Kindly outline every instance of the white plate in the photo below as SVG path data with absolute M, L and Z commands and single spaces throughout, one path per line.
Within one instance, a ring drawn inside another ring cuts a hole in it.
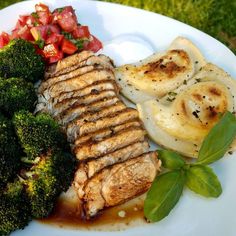
M 129 236 L 133 235 L 137 236 L 150 235 L 173 236 L 232 236 L 236 234 L 236 205 L 235 201 L 236 197 L 236 154 L 226 157 L 214 164 L 213 167 L 222 184 L 223 190 L 223 194 L 217 199 L 209 199 L 203 198 L 187 190 L 184 190 L 183 196 L 175 208 L 170 215 L 160 222 L 143 226 L 131 228 L 122 232 L 101 232 L 70 230 L 61 229 L 54 227 L 40 224 L 36 222 L 31 222 L 29 226 L 22 231 L 18 231 L 12 234 L 18 236 L 48 236 L 77 235 L 84 236 L 95 235 L 108 236 L 124 235 Z M 189 26 L 169 18 L 156 14 L 145 11 L 113 4 L 93 1 L 65 0 L 47 0 L 42 2 L 47 3 L 52 9 L 56 7 L 67 5 L 72 5 L 76 9 L 79 21 L 83 24 L 89 25 L 91 32 L 103 41 L 108 41 L 118 36 L 125 34 L 130 34 L 138 36 L 147 41 L 153 46 L 155 50 L 165 49 L 176 36 L 185 36 L 192 40 L 201 50 L 207 59 L 221 67 L 231 74 L 236 79 L 236 58 L 233 53 L 222 44 L 211 37 Z M 37 1 L 28 1 L 19 3 L 0 11 L 0 30 L 10 31 L 14 26 L 19 15 L 22 14 L 30 13 L 34 10 L 34 6 Z

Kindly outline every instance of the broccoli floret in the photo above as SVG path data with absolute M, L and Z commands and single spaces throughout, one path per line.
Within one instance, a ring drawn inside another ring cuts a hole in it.
M 26 153 L 29 160 L 33 160 L 37 157 L 41 155 L 46 153 L 53 148 L 60 148 L 58 147 L 64 148 L 68 145 L 66 141 L 65 135 L 61 132 L 60 127 L 48 114 L 40 114 L 36 116 L 27 111 L 21 111 L 14 114 L 13 121 L 18 138 L 20 143 L 23 148 L 25 153 Z
M 45 64 L 41 56 L 37 54 L 35 48 L 32 43 L 29 42 L 22 39 L 14 39 L 7 45 L 0 50 L 0 77 L 8 78 L 15 77 L 19 77 L 31 82 L 35 82 L 43 77 L 45 66 Z
M 29 200 L 31 207 L 31 213 L 34 218 L 42 218 L 48 216 L 51 212 L 53 208 L 57 198 L 61 192 L 66 190 L 70 185 L 73 178 L 75 167 L 75 160 L 73 156 L 67 153 L 60 151 L 49 152 L 45 155 L 40 157 L 37 163 L 32 167 L 30 171 L 26 172 L 25 175 L 27 178 L 25 181 L 26 186 L 26 190 Z
M 34 87 L 32 83 L 28 82 L 21 78 L 16 78 L 4 79 L 0 78 L 0 110 L 5 114 L 11 117 L 14 113 L 23 109 L 26 110 L 33 111 L 37 100 L 37 96 Z
M 20 166 L 20 158 L 19 158 L 21 150 L 17 141 L 17 137 L 15 135 L 13 126 L 11 122 L 5 117 L 0 113 L 0 187 L 6 184 L 11 178 L 15 176 Z
M 28 208 L 27 200 L 23 185 L 22 184 L 17 178 L 13 183 L 9 183 L 6 187 L 3 192 L 0 193 L 0 235 L 7 235 L 11 232 L 17 229 L 23 229 L 28 223 L 31 218 L 30 211 L 29 206 Z

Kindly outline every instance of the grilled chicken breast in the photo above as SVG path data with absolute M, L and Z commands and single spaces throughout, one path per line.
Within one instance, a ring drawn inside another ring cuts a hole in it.
M 120 89 L 115 80 L 114 69 L 112 61 L 104 55 L 95 56 L 93 53 L 84 51 L 66 58 L 61 61 L 57 64 L 49 67 L 45 74 L 45 79 L 38 88 L 39 93 L 37 106 L 35 112 L 46 112 L 52 115 L 61 125 L 67 136 L 67 138 L 71 145 L 71 149 L 78 160 L 78 166 L 73 183 L 73 185 L 82 203 L 87 220 L 95 215 L 102 209 L 120 204 L 145 192 L 150 186 L 160 167 L 160 163 L 155 152 L 149 152 L 149 145 L 145 137 L 146 133 L 140 120 L 138 112 L 132 108 L 128 108 L 121 100 L 119 94 Z
M 147 141 L 143 141 L 145 142 L 139 142 L 132 144 L 113 152 L 96 159 L 89 160 L 89 161 L 85 163 L 81 163 L 77 171 L 76 171 L 74 183 L 75 187 L 80 198 L 82 198 L 84 194 L 83 188 L 88 179 L 92 177 L 97 173 L 106 167 L 111 166 L 117 163 L 125 162 L 127 160 L 138 156 L 141 155 L 149 150 L 149 145 Z
M 60 93 L 65 92 L 70 92 L 75 90 L 82 89 L 94 83 L 94 82 L 106 80 L 115 80 L 114 73 L 110 70 L 94 70 L 85 74 L 75 77 L 73 77 L 63 81 L 60 81 L 54 84 L 49 88 L 44 91 L 43 94 L 46 99 L 57 97 Z
M 78 160 L 85 160 L 91 158 L 97 158 L 106 154 L 138 141 L 144 141 L 144 136 L 146 132 L 141 128 L 131 127 L 131 128 L 124 130 L 120 131 L 116 133 L 110 137 L 106 138 L 101 141 L 97 142 L 87 142 L 82 145 L 77 146 L 74 148 L 74 152 Z
M 54 64 L 51 66 L 49 66 L 45 73 L 45 75 L 44 77 L 46 81 L 49 78 L 57 76 L 63 74 L 68 73 L 78 68 L 78 64 L 79 64 L 83 61 L 94 55 L 91 51 L 83 51 L 83 52 L 75 54 L 65 58 L 57 63 L 58 64 Z
M 111 126 L 107 128 L 96 130 L 98 131 L 86 133 L 83 135 L 79 135 L 77 139 L 76 137 L 75 146 L 80 145 L 85 142 L 92 141 L 99 141 L 106 137 L 110 135 L 115 134 L 120 131 L 131 127 L 140 127 L 141 125 L 141 123 L 137 120 L 132 120 L 134 121 L 127 122 L 123 124 L 115 126 Z
M 80 97 L 84 97 L 88 95 L 96 94 L 102 91 L 107 90 L 114 90 L 118 96 L 119 91 L 119 87 L 116 85 L 114 81 L 106 80 L 103 81 L 99 81 L 92 84 L 82 89 L 78 89 L 68 92 L 64 92 L 60 93 L 57 97 L 47 99 L 44 95 L 40 94 L 39 93 L 38 99 L 38 103 L 36 107 L 36 112 L 46 112 L 51 114 L 55 111 L 53 110 L 62 103 L 66 101 L 70 101 L 71 99 L 76 97 L 78 101 Z
M 118 164 L 111 166 L 113 167 L 103 169 L 103 170 L 88 181 L 84 188 L 84 194 L 83 199 L 85 203 L 84 208 L 86 215 L 89 218 L 96 215 L 98 211 L 102 209 L 120 204 L 143 193 L 143 192 L 147 191 L 155 177 L 159 166 L 159 161 L 157 161 L 156 152 L 150 152 L 129 160 L 123 163 Z
M 114 104 L 111 106 L 106 107 L 102 109 L 98 112 L 94 111 L 88 111 L 83 114 L 79 117 L 68 124 L 67 129 L 67 137 L 69 142 L 73 142 L 77 139 L 79 132 L 80 128 L 84 123 L 96 121 L 97 119 L 104 118 L 110 115 L 121 111 L 125 109 L 126 108 L 125 104 L 119 101 L 118 102 Z
M 49 88 L 56 83 L 63 81 L 67 79 L 76 77 L 87 73 L 94 70 L 98 70 L 105 69 L 113 71 L 113 67 L 112 64 L 106 61 L 102 58 L 96 56 L 92 56 L 85 60 L 83 61 L 79 64 L 77 64 L 78 68 L 68 73 L 62 74 L 48 79 L 42 83 L 41 84 L 38 91 L 41 92 L 45 91 L 44 90 Z
M 115 97 L 117 95 L 115 91 L 113 90 L 104 90 L 104 91 L 93 93 L 89 93 L 91 94 L 80 97 L 69 98 L 65 99 L 62 101 L 57 103 L 53 108 L 53 115 L 56 116 L 75 106 L 84 104 L 88 104 L 93 103 L 100 100 L 111 97 Z

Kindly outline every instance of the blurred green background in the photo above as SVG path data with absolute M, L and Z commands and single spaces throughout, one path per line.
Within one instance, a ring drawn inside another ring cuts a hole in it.
M 106 0 L 104 1 L 118 3 L 132 6 L 144 9 L 166 15 L 193 26 L 209 34 L 218 39 L 225 44 L 236 54 L 236 0 Z M 16 2 L 20 2 L 22 0 L 8 0 L 0 2 L 0 9 L 5 7 Z

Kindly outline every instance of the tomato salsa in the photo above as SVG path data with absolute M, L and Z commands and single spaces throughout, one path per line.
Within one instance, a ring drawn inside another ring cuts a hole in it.
M 15 27 L 10 34 L 3 32 L 0 35 L 0 48 L 1 48 L 8 44 L 11 39 L 20 38 L 31 42 L 35 45 L 37 52 L 42 55 L 48 64 L 54 63 L 68 55 L 70 55 L 78 51 L 89 50 L 96 52 L 102 48 L 102 43 L 94 36 L 90 32 L 88 26 L 79 24 L 74 10 L 71 6 L 67 6 L 50 11 L 48 6 L 41 3 L 35 5 L 35 12 L 33 12 L 29 15 L 20 15 Z

